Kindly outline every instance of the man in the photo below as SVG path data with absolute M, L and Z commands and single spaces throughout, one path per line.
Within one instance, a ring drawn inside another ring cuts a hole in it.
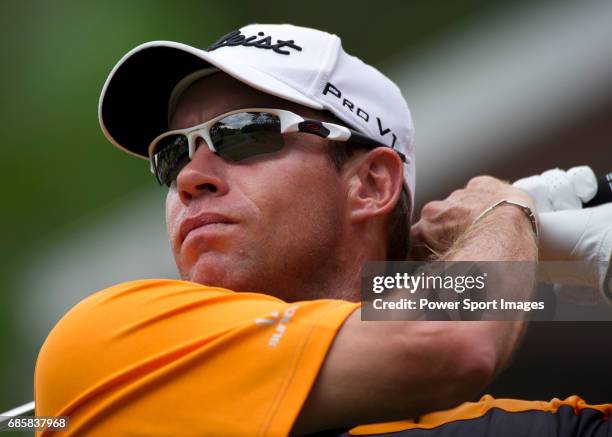
M 357 425 L 414 418 L 424 413 L 453 407 L 476 396 L 507 362 L 523 330 L 522 323 L 361 322 L 358 302 L 361 265 L 366 260 L 404 259 L 408 251 L 408 230 L 414 196 L 414 134 L 409 111 L 398 89 L 384 75 L 344 52 L 337 37 L 323 32 L 291 26 L 250 25 L 225 36 L 204 51 L 170 42 L 149 43 L 132 50 L 117 65 L 104 86 L 100 106 L 101 124 L 108 138 L 125 151 L 151 160 L 151 168 L 160 183 L 169 185 L 166 207 L 167 232 L 182 281 L 146 280 L 119 284 L 83 300 L 57 324 L 40 351 L 35 378 L 37 415 L 70 415 L 69 431 L 76 435 L 298 435 L 336 429 L 338 434 Z M 537 261 L 532 201 L 526 193 L 489 177 L 478 177 L 443 201 L 428 204 L 412 233 L 414 239 L 444 253 L 444 260 Z M 462 426 L 496 433 L 516 429 L 515 411 L 528 426 L 549 427 L 564 423 L 603 428 L 603 406 L 589 407 L 576 398 L 554 403 L 483 401 L 412 420 L 355 428 L 352 433 L 371 435 L 390 431 L 443 432 Z M 526 292 L 532 288 L 533 276 L 526 275 L 513 284 Z

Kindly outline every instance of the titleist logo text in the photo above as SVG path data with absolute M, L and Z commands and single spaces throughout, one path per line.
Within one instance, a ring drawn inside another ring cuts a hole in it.
M 277 53 L 285 55 L 290 55 L 291 51 L 281 49 L 285 47 L 299 51 L 303 49 L 294 43 L 294 40 L 278 40 L 274 45 L 272 42 L 272 38 L 259 31 L 257 35 L 247 37 L 242 35 L 240 30 L 236 30 L 225 35 L 207 48 L 207 51 L 212 51 L 222 47 L 231 46 L 240 46 L 253 47 L 263 49 L 270 49 Z

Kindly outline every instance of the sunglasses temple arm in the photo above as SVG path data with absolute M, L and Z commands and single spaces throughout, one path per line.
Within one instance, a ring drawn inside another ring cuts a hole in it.
M 305 120 L 297 124 L 297 131 L 311 133 L 330 140 L 341 141 L 351 143 L 365 147 L 369 149 L 373 149 L 379 147 L 390 147 L 344 126 L 331 123 L 321 122 L 314 120 Z M 393 149 L 400 157 L 403 163 L 407 162 L 406 156 L 400 151 Z M 295 131 L 294 126 L 290 126 L 286 131 Z
M 406 156 L 401 152 L 391 147 L 376 141 L 358 132 L 351 130 L 351 136 L 348 142 L 366 147 L 370 149 L 380 147 L 385 147 L 392 148 L 400 157 L 403 163 L 407 162 Z
M 361 134 L 355 131 L 351 131 L 351 137 L 348 141 L 352 143 L 361 145 L 368 148 L 373 149 L 377 147 L 388 147 L 394 150 L 399 156 L 403 163 L 407 161 L 406 155 L 392 147 L 386 145 L 374 140 L 371 138 Z

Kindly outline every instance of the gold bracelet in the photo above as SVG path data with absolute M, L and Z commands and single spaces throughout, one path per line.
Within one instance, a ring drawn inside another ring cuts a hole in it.
M 489 213 L 496 208 L 503 205 L 511 205 L 515 206 L 519 208 L 525 213 L 531 224 L 535 237 L 536 245 L 539 244 L 539 233 L 537 221 L 536 216 L 530 207 L 524 204 L 515 201 L 509 200 L 504 199 L 497 202 L 486 209 L 473 221 L 472 226 L 478 222 Z

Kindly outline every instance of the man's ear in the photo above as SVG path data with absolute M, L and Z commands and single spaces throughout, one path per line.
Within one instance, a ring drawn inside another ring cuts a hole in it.
M 403 165 L 400 157 L 393 149 L 386 147 L 379 147 L 366 153 L 357 155 L 353 160 L 349 160 L 346 168 L 348 204 L 351 220 L 356 222 L 366 220 L 373 217 L 387 215 L 395 207 L 401 192 L 403 181 Z

